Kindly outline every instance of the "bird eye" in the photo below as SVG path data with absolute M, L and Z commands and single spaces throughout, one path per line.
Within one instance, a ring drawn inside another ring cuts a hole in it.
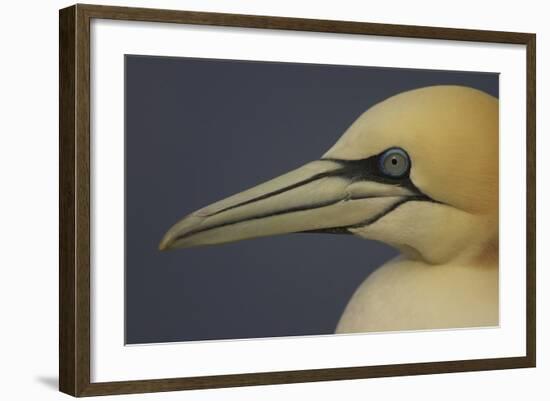
M 409 170 L 410 164 L 410 160 L 408 154 L 403 150 L 399 148 L 391 148 L 386 151 L 380 156 L 379 163 L 381 171 L 385 174 L 391 177 L 399 178 L 405 175 Z

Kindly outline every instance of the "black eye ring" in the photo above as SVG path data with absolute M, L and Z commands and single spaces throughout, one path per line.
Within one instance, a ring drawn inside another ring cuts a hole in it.
M 408 156 L 407 152 L 400 148 L 395 147 L 387 150 L 379 157 L 379 167 L 381 172 L 386 175 L 393 178 L 400 178 L 408 174 L 411 165 L 409 156 Z

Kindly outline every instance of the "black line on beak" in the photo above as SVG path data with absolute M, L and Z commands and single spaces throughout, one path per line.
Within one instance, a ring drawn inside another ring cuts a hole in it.
M 196 229 L 175 237 L 174 241 L 180 240 L 188 237 L 192 235 L 211 230 L 245 222 L 255 220 L 281 215 L 286 214 L 317 209 L 333 205 L 345 201 L 360 200 L 364 199 L 379 198 L 374 196 L 364 196 L 362 197 L 357 197 L 337 198 L 333 200 L 307 205 L 294 207 L 271 212 L 247 217 L 242 219 L 236 219 L 231 221 L 227 221 L 216 225 Z
M 262 200 L 269 198 L 276 195 L 280 194 L 323 178 L 337 176 L 339 172 L 344 169 L 338 169 L 336 170 L 330 171 L 316 174 L 308 178 L 271 192 L 258 196 L 234 205 L 229 206 L 225 208 L 219 210 L 207 216 L 210 217 L 218 214 L 238 207 L 243 206 Z
M 327 158 L 320 159 L 320 161 L 328 161 L 339 164 L 341 167 L 334 170 L 316 174 L 308 178 L 279 189 L 221 209 L 209 215 L 210 217 L 226 211 L 258 201 L 263 200 L 326 177 L 339 177 L 347 179 L 353 182 L 361 180 L 367 180 L 385 184 L 396 185 L 406 188 L 417 194 L 423 194 L 414 184 L 410 179 L 410 167 L 405 176 L 400 178 L 390 177 L 386 175 L 380 170 L 378 160 L 381 154 L 377 154 L 368 158 L 355 160 L 350 160 Z
M 407 197 L 383 210 L 383 211 L 367 220 L 352 225 L 339 227 L 331 227 L 323 229 L 303 231 L 299 233 L 316 233 L 339 234 L 353 234 L 348 229 L 355 229 L 365 227 L 375 223 L 384 217 L 391 212 L 395 210 L 401 206 L 406 203 L 414 201 L 419 201 L 432 202 L 438 204 L 445 204 L 434 200 L 427 196 L 422 194 L 423 195 L 411 196 Z

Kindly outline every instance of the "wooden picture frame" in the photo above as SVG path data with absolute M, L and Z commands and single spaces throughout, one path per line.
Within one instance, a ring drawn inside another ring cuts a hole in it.
M 59 10 L 60 46 L 60 195 L 59 210 L 60 214 L 59 367 L 59 391 L 75 396 L 87 396 L 256 385 L 321 381 L 517 368 L 534 367 L 536 358 L 536 326 L 535 303 L 536 298 L 535 245 L 535 65 L 536 38 L 534 34 L 354 22 L 164 10 L 88 5 L 77 5 Z M 388 365 L 271 372 L 110 382 L 91 382 L 90 375 L 91 354 L 90 311 L 90 103 L 90 23 L 92 19 L 101 19 L 250 28 L 382 36 L 526 45 L 527 94 L 527 115 L 526 124 L 527 160 L 526 295 L 526 356 L 512 357 Z

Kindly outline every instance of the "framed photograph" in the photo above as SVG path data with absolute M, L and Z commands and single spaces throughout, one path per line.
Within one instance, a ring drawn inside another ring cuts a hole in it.
M 60 390 L 74 396 L 84 396 L 532 367 L 535 367 L 535 34 L 85 5 L 77 5 L 60 10 Z

